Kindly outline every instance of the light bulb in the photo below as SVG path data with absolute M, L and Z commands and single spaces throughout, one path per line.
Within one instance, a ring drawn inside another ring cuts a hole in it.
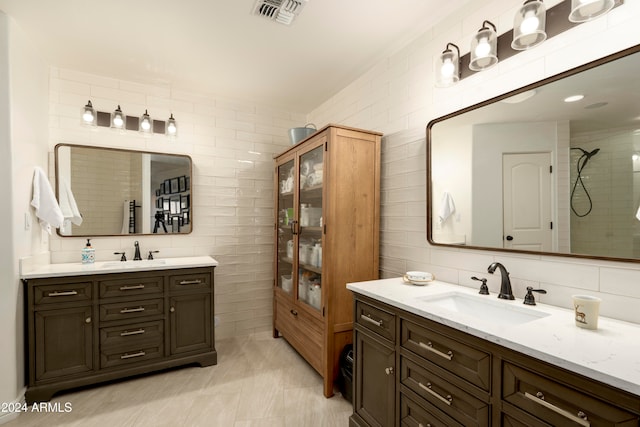
M 477 46 L 476 47 L 475 51 L 476 57 L 485 57 L 490 53 L 491 49 L 487 38 L 484 38 L 480 39 Z
M 534 11 L 528 11 L 525 16 L 520 26 L 520 32 L 524 35 L 530 34 L 536 31 L 539 27 L 540 22 L 536 15 Z
M 143 130 L 148 130 L 152 127 L 151 126 L 150 122 L 148 118 L 144 118 L 141 123 L 141 126 Z
M 175 134 L 177 130 L 176 125 L 173 123 L 169 123 L 167 127 L 167 130 L 169 134 Z
M 454 72 L 455 67 L 451 59 L 447 58 L 448 59 L 445 59 L 441 67 L 441 75 L 448 78 L 452 76 Z
M 587 4 L 593 3 L 599 0 L 579 0 L 580 4 L 586 5 Z
M 85 110 L 82 117 L 85 122 L 89 123 L 93 122 L 94 118 L 92 111 L 88 110 Z
M 124 122 L 121 115 L 115 115 L 113 120 L 113 124 L 117 127 L 122 127 L 124 123 Z
M 637 161 L 640 157 L 638 154 L 633 154 L 632 156 L 632 160 L 635 161 Z

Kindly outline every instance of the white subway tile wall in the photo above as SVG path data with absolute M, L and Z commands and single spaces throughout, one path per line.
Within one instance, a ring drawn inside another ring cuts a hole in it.
M 332 122 L 384 132 L 382 150 L 381 277 L 393 277 L 413 269 L 430 270 L 440 279 L 466 286 L 478 286 L 469 277 L 473 275 L 488 277 L 491 291 L 498 291 L 500 277 L 486 273 L 487 266 L 495 260 L 503 262 L 510 272 L 516 295 L 523 297 L 526 286 L 543 287 L 549 292 L 538 300 L 571 309 L 571 294 L 588 293 L 604 298 L 601 308 L 602 315 L 640 323 L 640 265 L 635 263 L 619 263 L 591 260 L 514 254 L 432 247 L 426 241 L 426 221 L 425 217 L 426 189 L 425 128 L 429 121 L 457 110 L 640 43 L 637 21 L 640 17 L 640 2 L 631 0 L 610 12 L 607 16 L 574 28 L 563 34 L 548 40 L 540 46 L 499 63 L 496 67 L 463 80 L 453 88 L 437 89 L 433 88 L 433 60 L 440 54 L 447 42 L 452 42 L 461 47 L 462 54 L 467 53 L 471 38 L 486 18 L 497 24 L 499 34 L 512 27 L 514 13 L 518 6 L 513 1 L 496 0 L 492 1 L 472 1 L 411 43 L 379 63 L 358 79 L 311 112 L 307 118 L 313 122 Z M 561 221 L 567 222 L 568 212 L 560 212 Z M 563 236 L 562 247 L 568 246 L 567 236 Z M 568 178 L 568 171 L 562 170 L 563 177 Z M 550 8 L 558 1 L 547 3 Z
M 115 251 L 125 251 L 130 259 L 133 255 L 134 241 L 138 240 L 142 251 L 159 250 L 157 258 L 210 254 L 220 262 L 215 274 L 215 313 L 221 319 L 215 335 L 219 338 L 242 335 L 270 330 L 272 326 L 273 200 L 273 157 L 289 147 L 287 129 L 305 124 L 305 115 L 270 106 L 175 91 L 167 87 L 127 82 L 70 70 L 53 68 L 50 75 L 50 151 L 57 143 L 67 143 L 190 155 L 193 162 L 192 195 L 193 217 L 193 232 L 188 235 L 93 237 L 92 242 L 98 260 L 116 260 Z M 153 119 L 166 120 L 172 112 L 178 123 L 179 133 L 175 140 L 161 135 L 144 136 L 134 131 L 119 132 L 108 128 L 87 128 L 80 124 L 80 109 L 90 99 L 97 110 L 110 112 L 120 105 L 124 113 L 131 116 L 140 116 L 146 108 Z M 51 262 L 78 262 L 84 242 L 79 238 L 63 238 L 55 235 L 50 238 Z

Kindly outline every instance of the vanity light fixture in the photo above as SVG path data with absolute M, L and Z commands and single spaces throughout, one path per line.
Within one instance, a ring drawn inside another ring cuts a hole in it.
M 82 117 L 82 121 L 85 125 L 89 125 L 92 126 L 96 124 L 96 112 L 92 105 L 91 101 L 89 99 L 88 102 L 83 108 Z
M 145 112 L 140 118 L 139 130 L 144 133 L 152 133 L 152 121 L 148 113 L 148 110 L 145 110 Z
M 123 113 L 120 106 L 119 104 L 112 114 L 111 117 L 111 127 L 117 129 L 124 129 L 125 127 L 125 123 L 126 117 Z
M 526 50 L 534 47 L 546 40 L 547 36 L 545 29 L 546 19 L 546 8 L 542 0 L 526 0 L 515 16 L 514 20 L 513 35 L 511 46 L 514 50 Z
M 590 21 L 604 15 L 612 9 L 615 4 L 615 0 L 571 0 L 571 11 L 568 18 L 570 22 L 579 23 Z
M 471 56 L 469 66 L 470 70 L 475 71 L 482 71 L 488 69 L 497 64 L 499 60 L 497 54 L 497 34 L 495 25 L 489 21 L 485 20 L 482 27 L 474 37 L 473 37 L 471 45 Z
M 457 83 L 460 79 L 460 51 L 458 46 L 452 43 L 447 43 L 445 50 L 442 52 L 436 65 L 436 87 L 448 87 Z M 456 49 L 452 51 L 451 47 Z
M 165 134 L 168 136 L 176 136 L 177 134 L 177 124 L 175 119 L 174 118 L 172 113 L 171 112 L 170 118 L 167 120 Z

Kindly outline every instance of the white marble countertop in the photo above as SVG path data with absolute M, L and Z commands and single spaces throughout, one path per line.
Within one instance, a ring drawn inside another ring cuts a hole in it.
M 67 263 L 36 265 L 25 271 L 21 271 L 21 278 L 25 279 L 84 275 L 144 271 L 217 266 L 218 262 L 210 256 L 198 256 L 194 257 L 163 258 L 151 260 L 129 261 L 111 261 L 101 262 L 97 261 L 91 264 L 83 264 L 79 262 L 73 263 Z
M 431 282 L 426 286 L 417 286 L 405 283 L 401 278 L 387 279 L 346 284 L 348 289 L 401 309 L 539 359 L 640 396 L 640 325 L 599 316 L 597 331 L 576 327 L 573 310 L 538 303 L 534 306 L 524 306 L 522 298 L 512 301 L 497 299 L 497 293 L 486 296 L 479 295 L 478 290 L 438 281 Z M 480 298 L 488 298 L 489 304 L 504 304 L 517 311 L 530 310 L 544 316 L 524 323 L 514 324 L 487 319 L 472 313 L 462 313 L 424 302 L 454 292 Z

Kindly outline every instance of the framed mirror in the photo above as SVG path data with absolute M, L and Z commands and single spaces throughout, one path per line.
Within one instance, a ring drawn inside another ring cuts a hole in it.
M 640 45 L 623 51 L 432 121 L 427 125 L 427 238 L 431 244 L 455 247 L 640 262 L 640 71 Z
M 192 162 L 190 156 L 66 144 L 58 144 L 55 148 L 56 194 L 65 218 L 64 225 L 57 232 L 62 237 L 83 237 L 154 234 L 186 234 L 192 231 L 193 214 L 191 186 L 192 178 Z M 179 203 L 182 199 L 189 200 L 188 204 Z

